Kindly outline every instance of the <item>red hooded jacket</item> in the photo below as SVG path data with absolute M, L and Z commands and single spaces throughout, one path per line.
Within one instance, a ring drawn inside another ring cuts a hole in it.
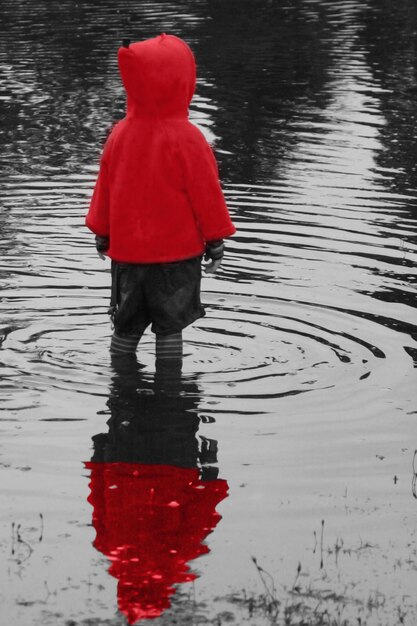
M 172 35 L 163 35 L 121 48 L 118 52 L 119 69 L 127 94 L 127 114 L 113 129 L 104 147 L 98 176 L 86 221 L 87 227 L 96 234 L 110 237 L 109 256 L 116 261 L 134 263 L 148 263 L 169 262 L 198 256 L 204 252 L 206 242 L 230 236 L 235 232 L 224 199 L 218 177 L 217 165 L 212 151 L 200 130 L 188 121 L 188 107 L 194 93 L 196 80 L 196 67 L 193 53 L 184 41 Z

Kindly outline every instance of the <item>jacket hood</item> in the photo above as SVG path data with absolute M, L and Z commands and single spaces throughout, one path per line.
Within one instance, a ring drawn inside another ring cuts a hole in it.
M 173 35 L 160 34 L 160 36 L 131 44 L 127 47 L 121 47 L 118 51 L 118 63 L 121 76 L 127 95 L 127 117 L 153 115 L 157 116 L 182 117 L 188 115 L 188 107 L 195 91 L 196 77 L 196 66 L 194 56 L 188 45 L 181 39 Z

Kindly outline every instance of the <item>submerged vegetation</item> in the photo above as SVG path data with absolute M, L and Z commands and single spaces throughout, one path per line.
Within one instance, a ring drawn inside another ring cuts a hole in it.
M 375 543 L 361 539 L 353 546 L 340 537 L 326 539 L 325 520 L 321 520 L 319 532 L 312 531 L 314 542 L 310 548 L 305 547 L 306 562 L 310 551 L 317 565 L 296 563 L 293 571 L 284 571 L 284 584 L 278 585 L 274 575 L 262 565 L 256 557 L 251 557 L 254 578 L 251 588 L 235 589 L 232 581 L 225 581 L 225 592 L 214 597 L 197 580 L 191 585 L 178 585 L 171 599 L 171 606 L 159 617 L 152 619 L 140 619 L 136 624 L 152 626 L 225 626 L 229 624 L 253 626 L 394 626 L 398 625 L 413 626 L 417 623 L 417 606 L 413 598 L 401 587 L 400 593 L 392 588 L 388 592 L 375 588 L 376 580 L 365 585 L 354 575 L 359 569 L 348 570 L 348 563 L 357 562 L 356 569 L 363 559 L 370 559 L 378 568 L 383 550 Z M 57 589 L 51 580 L 44 580 L 43 595 L 36 600 L 18 599 L 16 605 L 29 611 L 36 605 L 41 606 L 42 622 L 34 621 L 33 626 L 123 626 L 127 626 L 126 618 L 115 610 L 114 616 L 106 619 L 89 615 L 72 619 L 58 608 L 57 596 L 60 591 L 70 595 L 77 587 L 77 583 L 69 578 L 64 588 Z M 15 562 L 17 576 L 21 575 L 25 566 L 29 564 L 44 534 L 44 518 L 40 513 L 40 523 L 29 526 L 12 523 L 10 563 Z M 402 577 L 415 575 L 417 571 L 417 550 L 410 537 L 408 556 L 394 561 L 386 559 L 386 567 L 394 574 L 402 569 Z M 100 606 L 100 599 L 105 591 L 104 587 L 88 579 L 88 583 Z M 91 605 L 87 611 L 95 612 Z
M 359 599 L 355 593 L 355 583 L 345 587 L 343 593 L 335 590 L 339 586 L 324 573 L 320 579 L 314 579 L 302 569 L 302 564 L 298 563 L 292 585 L 278 591 L 273 577 L 252 557 L 262 588 L 260 592 L 246 590 L 236 591 L 205 601 L 196 600 L 196 589 L 186 593 L 178 590 L 173 599 L 172 606 L 159 618 L 152 620 L 143 620 L 137 623 L 142 625 L 147 624 L 154 626 L 224 626 L 236 624 L 244 626 L 377 626 L 416 625 L 417 611 L 411 611 L 399 605 L 394 606 L 391 600 L 377 590 L 369 592 L 365 599 Z M 126 622 L 121 615 L 105 621 L 91 618 L 80 621 L 67 620 L 64 626 L 125 626 Z M 357 548 L 356 552 L 373 546 L 363 544 Z
M 188 594 L 177 594 L 171 608 L 161 617 L 150 622 L 153 626 L 197 626 L 201 625 L 212 626 L 226 626 L 230 624 L 253 626 L 391 626 L 405 624 L 413 626 L 415 617 L 408 615 L 399 605 L 393 615 L 384 615 L 386 597 L 378 592 L 370 593 L 367 602 L 363 603 L 330 590 L 318 590 L 310 582 L 303 586 L 299 586 L 297 591 L 290 589 L 275 597 L 267 590 L 259 594 L 242 591 L 215 598 L 214 603 L 197 602 Z M 120 616 L 110 620 L 100 620 L 93 618 L 80 621 L 67 620 L 64 626 L 125 626 L 125 620 Z M 148 620 L 137 622 L 144 625 Z

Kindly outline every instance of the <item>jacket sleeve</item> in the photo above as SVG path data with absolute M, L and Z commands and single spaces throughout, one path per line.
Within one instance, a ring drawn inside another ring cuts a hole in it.
M 95 185 L 88 212 L 85 221 L 86 226 L 96 235 L 108 237 L 110 235 L 109 220 L 109 187 L 108 164 L 108 159 L 110 136 L 104 147 L 100 162 L 100 167 L 98 176 Z
M 236 232 L 228 211 L 220 184 L 217 163 L 211 148 L 200 130 L 190 123 L 184 138 L 180 143 L 179 149 L 182 165 L 185 189 L 187 194 L 195 217 L 205 241 L 210 241 L 224 238 L 230 236 Z

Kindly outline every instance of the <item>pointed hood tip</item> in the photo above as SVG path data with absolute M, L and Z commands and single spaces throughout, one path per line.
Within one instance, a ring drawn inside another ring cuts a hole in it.
M 164 32 L 156 37 L 133 43 L 129 47 L 121 46 L 118 51 L 118 62 L 120 74 L 128 97 L 128 115 L 146 114 L 159 115 L 188 115 L 188 108 L 195 90 L 196 80 L 196 65 L 193 52 L 185 41 L 175 35 L 169 35 Z

